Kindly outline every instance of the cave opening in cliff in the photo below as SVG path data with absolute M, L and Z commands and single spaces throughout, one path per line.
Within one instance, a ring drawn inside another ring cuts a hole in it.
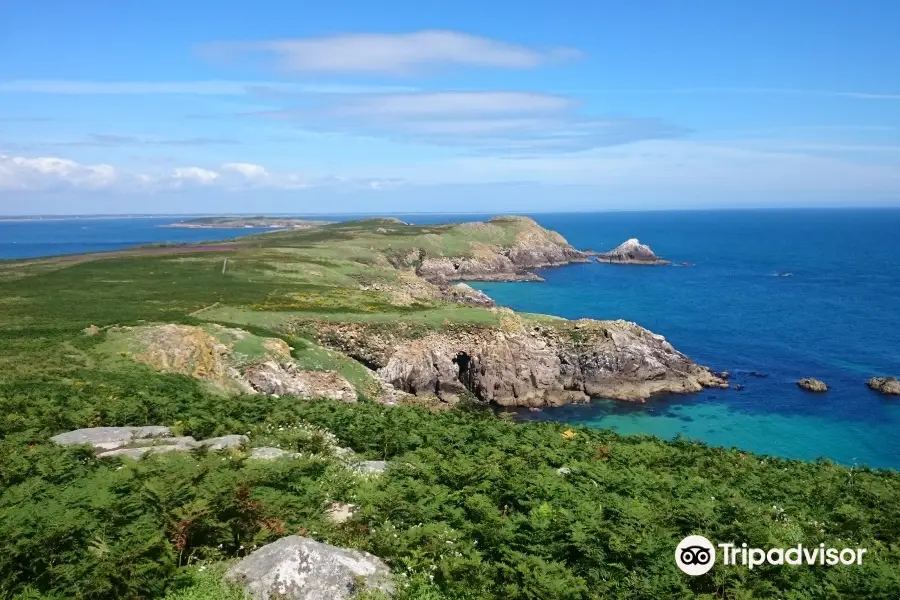
M 463 351 L 459 351 L 453 361 L 457 365 L 458 371 L 458 379 L 467 389 L 474 392 L 472 365 L 472 360 L 468 353 Z

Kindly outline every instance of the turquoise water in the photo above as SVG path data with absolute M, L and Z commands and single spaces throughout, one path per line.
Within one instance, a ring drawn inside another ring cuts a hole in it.
M 841 463 L 900 468 L 900 398 L 885 398 L 866 389 L 865 382 L 872 375 L 900 375 L 900 210 L 663 212 L 533 215 L 542 225 L 559 231 L 579 248 L 609 249 L 630 237 L 638 237 L 665 257 L 692 267 L 630 267 L 595 263 L 544 270 L 545 283 L 476 284 L 502 304 L 521 310 L 570 317 L 629 318 L 665 336 L 679 349 L 714 369 L 731 371 L 744 390 L 714 390 L 687 396 L 658 397 L 643 405 L 606 401 L 521 414 L 523 419 L 550 419 L 671 438 L 679 434 L 713 444 L 796 458 L 828 457 Z M 147 242 L 225 239 L 253 230 L 206 230 L 158 228 L 177 219 L 138 219 L 0 222 L 0 259 L 117 249 Z M 422 223 L 483 219 L 485 215 L 397 215 L 405 220 Z M 794 384 L 805 376 L 823 378 L 833 389 L 825 395 L 808 394 Z M 793 277 L 775 277 L 776 272 L 793 272 Z M 319 218 L 346 219 L 352 215 Z
M 476 285 L 500 303 L 519 310 L 555 314 L 566 317 L 625 318 L 656 331 L 698 362 L 733 373 L 733 383 L 745 385 L 743 390 L 710 390 L 695 395 L 658 397 L 643 405 L 599 400 L 590 405 L 521 413 L 524 419 L 551 419 L 671 438 L 679 434 L 720 446 L 736 446 L 757 452 L 804 459 L 827 457 L 842 463 L 900 468 L 900 398 L 884 397 L 868 390 L 864 383 L 871 375 L 900 375 L 900 210 L 785 210 L 647 213 L 614 213 L 583 215 L 536 215 L 542 225 L 558 230 L 575 246 L 608 250 L 630 237 L 638 237 L 663 257 L 693 265 L 674 267 L 636 267 L 591 263 L 541 271 L 546 283 L 482 283 Z M 825 395 L 813 395 L 794 385 L 801 377 L 820 377 L 833 388 Z M 792 272 L 792 277 L 776 277 L 777 272 Z

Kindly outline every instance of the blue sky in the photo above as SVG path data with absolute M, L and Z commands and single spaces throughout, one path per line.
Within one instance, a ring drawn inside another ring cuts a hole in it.
M 327 3 L 258 1 L 124 3 L 105 0 L 74 3 L 57 1 L 3 4 L 0 12 L 0 214 L 127 212 L 287 212 L 524 211 L 781 206 L 900 205 L 900 3 L 890 0 L 699 1 L 687 0 L 481 2 L 333 1 Z

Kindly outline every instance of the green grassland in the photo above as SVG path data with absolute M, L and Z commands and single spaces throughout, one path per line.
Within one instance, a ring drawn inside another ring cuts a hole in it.
M 525 225 L 515 218 L 484 225 L 411 226 L 378 219 L 246 237 L 211 253 L 180 247 L 157 253 L 132 252 L 0 263 L 0 599 L 205 599 L 242 597 L 219 583 L 225 563 L 284 535 L 300 533 L 325 542 L 367 550 L 387 560 L 397 577 L 399 600 L 801 599 L 900 598 L 900 477 L 896 472 L 780 459 L 680 440 L 672 442 L 550 423 L 517 424 L 482 409 L 465 407 L 439 413 L 407 406 L 386 407 L 366 400 L 374 394 L 373 376 L 362 364 L 317 344 L 304 326 L 322 321 L 432 329 L 452 326 L 501 327 L 502 313 L 425 298 L 399 303 L 393 291 L 406 285 L 402 273 L 391 266 L 393 257 L 417 250 L 457 257 L 477 253 L 480 244 L 511 245 Z M 340 371 L 361 393 L 358 404 L 248 395 L 223 395 L 195 378 L 161 371 L 127 357 L 134 344 L 114 326 L 140 327 L 163 323 L 199 326 L 249 361 L 265 355 L 264 338 L 281 338 L 301 368 Z M 72 428 L 111 425 L 168 425 L 197 438 L 235 433 L 306 454 L 303 458 L 254 463 L 239 451 L 152 456 L 142 460 L 95 459 L 89 449 L 57 447 L 47 438 Z M 860 567 L 802 567 L 720 568 L 695 579 L 682 574 L 673 564 L 674 545 L 688 533 L 760 547 L 835 545 L 869 549 Z M 365 458 L 390 460 L 387 474 L 377 479 L 354 476 L 302 434 L 301 422 L 324 428 Z M 325 518 L 329 502 L 353 502 L 361 510 L 341 526 Z M 214 325 L 246 330 L 240 339 Z M 518 315 L 525 320 L 555 321 L 541 315 Z

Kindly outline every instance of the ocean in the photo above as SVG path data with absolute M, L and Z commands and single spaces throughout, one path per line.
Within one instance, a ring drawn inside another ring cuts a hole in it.
M 664 257 L 690 266 L 642 267 L 590 263 L 543 270 L 544 283 L 476 283 L 500 304 L 523 311 L 555 314 L 570 318 L 629 319 L 665 336 L 674 346 L 702 364 L 732 373 L 732 383 L 745 386 L 743 390 L 710 390 L 691 395 L 655 397 L 643 405 L 597 399 L 592 404 L 517 413 L 521 419 L 556 420 L 672 439 L 677 435 L 719 446 L 734 446 L 754 452 L 807 460 L 825 457 L 847 465 L 900 468 L 900 400 L 869 391 L 864 382 L 873 375 L 900 375 L 900 210 L 846 209 L 564 214 L 532 214 L 543 226 L 559 231 L 576 247 L 607 250 L 634 236 Z M 254 230 L 160 229 L 157 225 L 179 219 L 127 219 L 0 222 L 0 259 L 117 249 L 140 243 L 224 239 Z M 405 220 L 422 223 L 482 219 L 486 215 L 396 215 Z M 795 386 L 801 377 L 822 378 L 832 389 L 825 394 L 810 394 Z

